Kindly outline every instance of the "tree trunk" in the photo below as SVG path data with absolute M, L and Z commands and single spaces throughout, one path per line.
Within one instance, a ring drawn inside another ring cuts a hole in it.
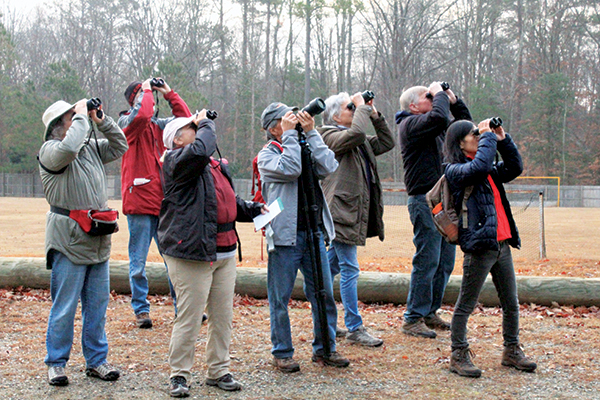
M 586 306 L 600 306 L 600 278 L 572 278 L 523 276 L 517 278 L 519 301 L 523 304 L 531 303 L 550 306 L 553 302 L 563 305 Z M 393 273 L 361 272 L 358 282 L 358 296 L 360 301 L 367 303 L 383 303 L 406 304 L 411 274 Z M 37 289 L 49 289 L 51 270 L 45 270 L 45 258 L 22 258 L 0 257 L 0 287 L 17 287 L 22 286 Z M 240 295 L 246 295 L 257 298 L 267 298 L 267 270 L 263 268 L 237 268 L 237 275 L 235 292 Z M 164 263 L 150 263 L 145 264 L 151 294 L 169 294 L 169 289 Z M 110 289 L 122 294 L 130 293 L 127 261 L 110 261 Z M 491 277 L 487 278 L 478 301 L 485 306 L 498 306 L 499 302 Z M 451 276 L 444 297 L 444 303 L 453 305 L 456 301 L 460 290 L 461 276 Z M 294 287 L 292 298 L 305 300 L 303 289 L 303 277 L 299 274 Z M 334 282 L 334 294 L 339 302 L 339 275 Z

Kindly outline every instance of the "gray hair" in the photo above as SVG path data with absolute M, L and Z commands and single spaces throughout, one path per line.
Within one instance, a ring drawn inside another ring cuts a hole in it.
M 406 111 L 410 111 L 409 108 L 410 104 L 415 104 L 419 102 L 419 97 L 423 92 L 427 92 L 429 89 L 424 86 L 414 86 L 404 91 L 400 97 L 399 101 L 401 110 Z
M 64 122 L 61 116 L 57 118 L 51 122 L 49 127 L 47 130 L 47 134 L 45 138 L 46 141 L 56 139 L 61 139 L 66 132 L 65 125 L 64 127 Z
M 265 130 L 266 132 L 267 141 L 276 140 L 274 136 L 270 131 L 272 129 L 276 127 L 280 120 L 281 119 L 274 119 Z
M 333 119 L 334 116 L 340 116 L 342 110 L 341 105 L 345 102 L 350 100 L 350 95 L 346 92 L 340 92 L 339 94 L 330 96 L 325 102 L 326 107 L 323 116 L 323 123 L 326 125 L 336 125 L 337 123 Z

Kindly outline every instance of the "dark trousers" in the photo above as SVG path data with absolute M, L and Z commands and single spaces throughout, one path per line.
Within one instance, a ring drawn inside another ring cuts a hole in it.
M 479 253 L 466 253 L 464 258 L 462 282 L 451 325 L 451 332 L 452 350 L 468 347 L 467 336 L 467 321 L 474 309 L 488 273 L 491 273 L 494 286 L 497 290 L 503 313 L 502 330 L 505 346 L 519 343 L 518 337 L 519 329 L 519 306 L 515 274 L 510 247 L 507 242 L 502 242 L 499 251 L 486 251 Z

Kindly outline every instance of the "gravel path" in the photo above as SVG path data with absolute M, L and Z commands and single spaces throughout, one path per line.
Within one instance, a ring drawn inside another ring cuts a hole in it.
M 361 307 L 361 311 L 370 331 L 386 341 L 383 347 L 375 349 L 366 349 L 338 341 L 338 350 L 353 361 L 348 369 L 322 368 L 310 362 L 312 336 L 310 314 L 307 303 L 293 302 L 291 312 L 296 358 L 301 364 L 301 373 L 288 375 L 280 373 L 270 366 L 268 308 L 265 301 L 238 297 L 235 308 L 231 371 L 244 385 L 242 392 L 228 393 L 202 384 L 204 379 L 205 326 L 199 336 L 190 398 L 249 399 L 497 399 L 598 399 L 600 368 L 600 321 L 598 309 L 551 308 L 532 306 L 521 308 L 521 338 L 527 353 L 539 363 L 538 371 L 531 375 L 500 366 L 501 344 L 500 310 L 492 308 L 480 309 L 469 321 L 471 346 L 477 355 L 474 363 L 484 370 L 482 378 L 476 380 L 459 377 L 448 372 L 450 338 L 448 332 L 443 332 L 434 340 L 416 339 L 399 333 L 404 308 L 389 305 Z M 46 291 L 19 293 L 2 290 L 0 296 L 0 399 L 168 399 L 168 367 L 166 360 L 172 320 L 172 307 L 164 297 L 153 297 L 151 313 L 155 328 L 142 331 L 134 327 L 131 309 L 126 296 L 113 296 L 107 315 L 107 331 L 110 348 L 109 360 L 123 371 L 120 381 L 109 383 L 85 376 L 80 344 L 77 338 L 67 370 L 70 380 L 69 386 L 61 388 L 50 387 L 46 382 L 44 334 L 50 305 Z M 449 319 L 451 307 L 444 307 L 444 318 Z M 80 335 L 80 320 L 76 323 L 76 338 Z

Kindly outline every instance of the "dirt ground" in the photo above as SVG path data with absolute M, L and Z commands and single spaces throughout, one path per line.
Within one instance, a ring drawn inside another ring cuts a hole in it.
M 236 297 L 234 309 L 234 326 L 231 350 L 232 372 L 245 386 L 239 393 L 226 393 L 203 384 L 206 368 L 205 363 L 206 327 L 202 328 L 196 347 L 196 360 L 190 398 L 259 399 L 467 399 L 598 399 L 600 364 L 600 310 L 596 307 L 544 307 L 533 304 L 521 305 L 520 338 L 526 353 L 538 363 L 538 370 L 532 374 L 519 372 L 500 365 L 502 349 L 501 312 L 498 308 L 478 308 L 469 321 L 469 339 L 476 356 L 473 362 L 484 371 L 480 379 L 461 378 L 449 372 L 450 334 L 441 331 L 436 339 L 417 339 L 400 333 L 404 306 L 359 304 L 366 328 L 386 342 L 381 348 L 367 349 L 339 340 L 337 350 L 352 360 L 348 369 L 321 368 L 310 362 L 312 326 L 308 302 L 291 301 L 290 310 L 295 356 L 303 368 L 299 374 L 285 375 L 271 367 L 268 301 Z M 46 382 L 46 368 L 43 363 L 47 319 L 51 305 L 48 290 L 0 289 L 0 399 L 168 399 L 168 374 L 167 355 L 173 316 L 172 302 L 168 297 L 150 296 L 154 327 L 148 331 L 135 328 L 129 296 L 113 294 L 107 312 L 107 332 L 110 348 L 109 361 L 122 370 L 120 381 L 109 383 L 86 377 L 80 342 L 81 318 L 77 316 L 74 348 L 67 369 L 71 385 L 61 388 L 50 387 Z M 548 258 L 544 260 L 521 259 L 515 254 L 517 274 L 524 275 L 599 277 L 600 251 L 597 245 L 600 234 L 600 210 L 548 208 L 546 212 Z M 22 199 L 0 198 L 0 257 L 43 256 L 44 215 L 48 207 L 44 199 Z M 411 237 L 395 233 L 385 238 L 391 248 L 384 250 L 369 243 L 361 253 L 361 265 L 364 270 L 410 272 Z M 261 259 L 260 234 L 254 233 L 250 225 L 240 225 L 244 254 L 243 266 L 266 266 Z M 127 259 L 127 222 L 121 218 L 121 231 L 113 237 L 113 259 Z M 409 255 L 399 255 L 393 242 L 403 242 Z M 441 317 L 450 320 L 453 306 L 443 305 Z M 338 323 L 343 326 L 343 309 L 338 303 Z M 153 245 L 150 261 L 159 261 L 159 255 Z M 461 274 L 459 254 L 455 274 Z M 112 202 L 113 207 L 120 208 L 120 202 Z

